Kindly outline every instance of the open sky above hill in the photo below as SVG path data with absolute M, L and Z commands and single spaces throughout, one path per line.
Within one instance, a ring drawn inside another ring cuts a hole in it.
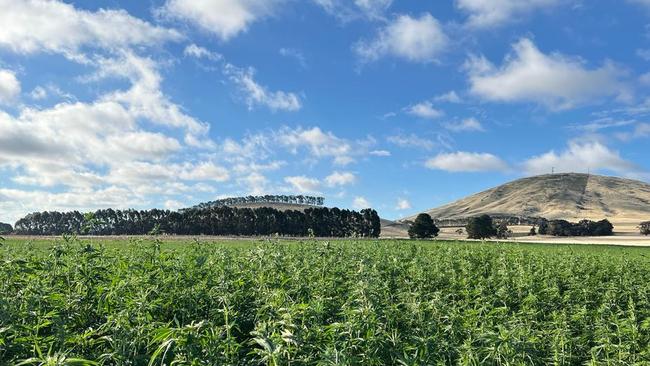
M 650 103 L 650 1 L 520 0 L 451 0 L 429 1 L 373 0 L 214 0 L 86 1 L 0 0 L 0 221 L 12 222 L 30 211 L 104 208 L 179 208 L 225 196 L 272 194 L 326 195 L 326 205 L 354 208 L 375 207 L 384 218 L 403 217 L 522 176 L 551 172 L 599 172 L 649 181 Z

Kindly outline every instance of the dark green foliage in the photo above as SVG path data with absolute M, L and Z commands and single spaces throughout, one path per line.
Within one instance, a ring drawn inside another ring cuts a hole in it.
M 152 233 L 159 233 L 183 235 L 225 235 L 248 236 L 264 235 L 307 236 L 310 228 L 316 237 L 378 237 L 381 229 L 379 216 L 375 210 L 367 209 L 357 212 L 335 208 L 315 207 L 300 211 L 282 211 L 267 207 L 255 208 L 233 208 L 225 206 L 217 206 L 208 208 L 174 211 L 154 209 L 145 211 L 108 209 L 84 214 L 77 212 L 51 212 L 33 213 L 18 221 L 15 226 L 15 233 L 29 235 L 58 235 L 79 233 L 86 235 L 144 235 Z
M 68 365 L 75 359 L 87 359 L 102 365 L 583 365 L 647 365 L 650 361 L 650 301 L 650 263 L 645 249 L 492 244 L 391 242 L 269 242 L 243 248 L 228 244 L 182 244 L 172 250 L 155 241 L 124 242 L 112 247 L 69 241 L 41 250 L 24 243 L 0 246 L 0 365 L 14 365 L 31 358 L 36 365 Z
M 324 197 L 307 196 L 299 195 L 295 196 L 291 195 L 265 195 L 263 196 L 257 196 L 235 197 L 221 199 L 202 203 L 192 208 L 206 208 L 222 206 L 233 206 L 249 204 L 269 203 L 270 204 L 276 203 L 295 204 L 322 206 L 324 203 Z
M 439 229 L 434 223 L 430 215 L 425 213 L 420 213 L 416 218 L 409 228 L 408 233 L 409 237 L 413 239 L 416 238 L 420 239 L 436 237 L 439 233 Z
M 596 222 L 589 220 L 582 220 L 577 223 L 572 223 L 565 220 L 552 220 L 548 222 L 547 234 L 555 236 L 608 236 L 613 235 L 613 226 L 607 219 Z
M 530 230 L 528 235 L 531 236 L 536 236 L 537 234 L 537 232 L 535 226 L 532 226 Z
M 506 222 L 502 220 L 496 227 L 496 237 L 500 239 L 505 239 L 511 236 L 512 236 L 512 232 L 508 227 Z
M 548 222 L 546 219 L 542 219 L 538 221 L 538 234 L 541 235 L 548 235 Z
M 645 236 L 650 235 L 650 221 L 645 221 L 647 222 L 643 222 L 639 225 L 640 233 Z
M 470 218 L 465 228 L 470 239 L 483 239 L 493 237 L 497 235 L 497 229 L 494 227 L 492 219 L 489 215 L 481 215 L 481 216 Z
M 4 235 L 11 234 L 13 231 L 13 229 L 11 225 L 10 224 L 2 223 L 0 221 L 0 235 Z

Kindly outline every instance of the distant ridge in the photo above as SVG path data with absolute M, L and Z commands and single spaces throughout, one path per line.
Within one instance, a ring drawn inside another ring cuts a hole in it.
M 550 219 L 600 219 L 605 218 L 616 221 L 627 221 L 650 220 L 650 184 L 635 180 L 605 176 L 573 173 L 543 175 L 519 179 L 427 211 L 435 219 L 462 219 L 483 214 L 522 217 L 544 217 Z M 400 221 L 412 220 L 415 216 L 406 218 Z

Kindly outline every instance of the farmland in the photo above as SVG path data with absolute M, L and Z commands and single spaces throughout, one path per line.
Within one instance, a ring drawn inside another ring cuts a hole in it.
M 587 364 L 628 365 L 650 363 L 650 248 L 461 242 L 350 240 L 340 241 L 161 241 L 154 238 L 130 240 L 65 239 L 53 240 L 6 240 L 0 247 L 0 364 L 84 364 L 123 365 L 317 365 L 456 364 L 460 365 Z

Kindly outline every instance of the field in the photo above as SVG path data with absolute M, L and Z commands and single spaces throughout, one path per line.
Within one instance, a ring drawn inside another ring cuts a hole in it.
M 62 365 L 67 364 L 136 365 L 527 365 L 626 365 L 650 363 L 650 248 L 494 243 L 386 241 L 275 241 L 261 240 L 210 242 L 139 240 L 37 240 L 30 242 L 11 238 L 0 247 L 0 364 Z

